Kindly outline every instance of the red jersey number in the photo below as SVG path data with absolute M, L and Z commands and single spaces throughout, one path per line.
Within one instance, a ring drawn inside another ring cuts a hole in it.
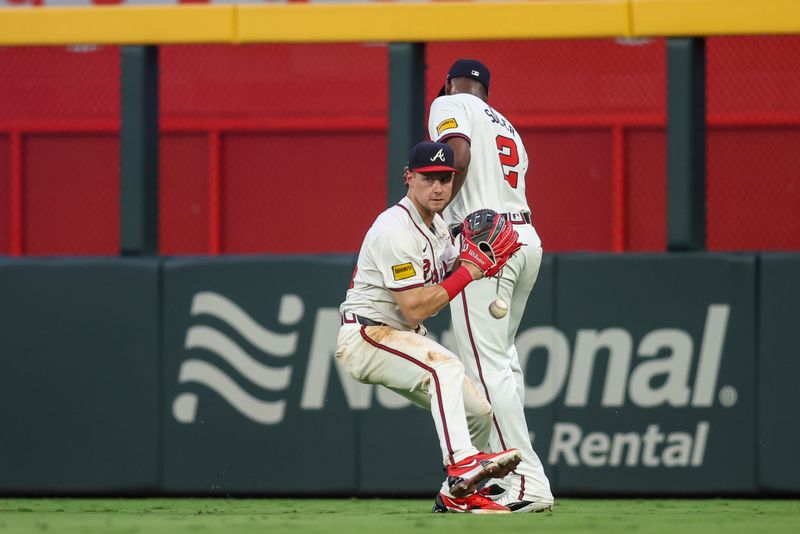
M 504 171 L 504 178 L 512 188 L 516 188 L 518 181 L 518 172 L 511 170 L 505 172 L 505 167 L 516 167 L 519 163 L 519 157 L 516 144 L 513 139 L 499 135 L 496 138 L 496 146 L 499 152 L 499 159 Z

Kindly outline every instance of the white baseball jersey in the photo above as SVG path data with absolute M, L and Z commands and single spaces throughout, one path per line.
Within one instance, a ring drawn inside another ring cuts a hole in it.
M 456 94 L 439 97 L 432 103 L 429 116 L 429 134 L 432 140 L 444 142 L 448 138 L 455 136 L 464 138 L 471 143 L 471 158 L 465 182 L 462 188 L 444 212 L 444 219 L 449 224 L 460 223 L 469 213 L 486 208 L 501 212 L 530 212 L 525 195 L 525 177 L 528 167 L 528 157 L 519 134 L 508 120 L 481 99 L 470 94 Z
M 401 330 L 413 330 L 418 326 L 407 323 L 391 293 L 440 283 L 453 264 L 459 253 L 451 240 L 447 226 L 441 216 L 437 215 L 429 229 L 408 197 L 404 197 L 400 202 L 380 214 L 367 233 L 362 244 L 353 278 L 345 300 L 340 307 L 340 312 L 356 314 L 388 325 Z

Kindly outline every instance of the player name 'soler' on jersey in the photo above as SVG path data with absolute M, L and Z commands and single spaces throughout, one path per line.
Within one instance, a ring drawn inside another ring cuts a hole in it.
M 432 103 L 429 118 L 429 135 L 433 141 L 444 141 L 454 135 L 469 140 L 471 157 L 465 183 L 443 214 L 448 225 L 460 222 L 471 212 L 486 208 L 501 212 L 529 212 L 525 191 L 525 176 L 528 166 L 528 157 L 518 132 L 507 119 L 478 97 L 468 94 L 457 94 L 439 97 Z
M 453 244 L 443 219 L 437 215 L 431 228 L 427 227 L 411 201 L 404 197 L 399 203 L 383 212 L 376 220 L 365 236 L 358 258 L 355 272 L 344 303 L 340 307 L 341 313 L 359 315 L 401 330 L 413 330 L 418 326 L 407 323 L 391 293 L 440 283 L 456 259 L 458 252 Z

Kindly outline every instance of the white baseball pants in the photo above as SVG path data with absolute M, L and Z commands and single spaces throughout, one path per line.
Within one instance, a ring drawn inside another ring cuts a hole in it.
M 451 351 L 431 340 L 413 332 L 397 330 L 387 326 L 364 326 L 356 323 L 342 325 L 337 342 L 336 360 L 356 380 L 363 383 L 384 385 L 432 413 L 442 452 L 445 465 L 450 465 L 487 448 L 491 427 L 491 407 L 484 397 L 465 376 L 464 365 Z

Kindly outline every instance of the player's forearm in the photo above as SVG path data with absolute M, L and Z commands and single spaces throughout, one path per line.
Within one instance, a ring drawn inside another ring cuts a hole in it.
M 459 267 L 453 272 L 452 279 L 447 279 L 441 284 L 429 286 L 417 289 L 413 293 L 403 297 L 398 302 L 402 314 L 410 324 L 418 324 L 439 312 L 443 308 L 470 282 L 483 276 L 481 271 L 473 265 L 463 262 L 463 268 Z
M 449 298 L 447 292 L 439 285 L 425 287 L 420 289 L 415 299 L 400 308 L 403 315 L 410 324 L 418 324 L 439 312 L 443 308 L 449 303 Z

